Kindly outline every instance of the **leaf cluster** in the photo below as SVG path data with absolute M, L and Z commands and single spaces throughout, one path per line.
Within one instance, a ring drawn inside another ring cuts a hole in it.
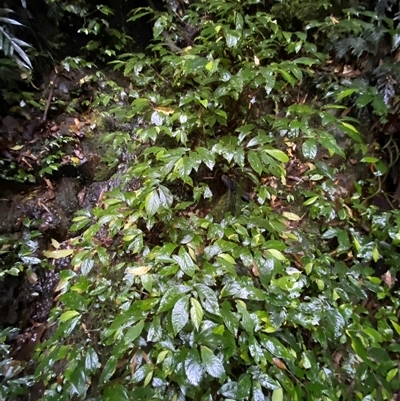
M 341 114 L 345 106 L 306 101 L 308 85 L 326 59 L 304 30 L 281 25 L 282 15 L 273 15 L 260 2 L 250 1 L 195 2 L 178 21 L 172 12 L 155 13 L 153 43 L 150 54 L 123 54 L 111 64 L 132 81 L 128 88 L 113 85 L 114 94 L 100 94 L 98 100 L 121 124 L 134 122 L 134 130 L 106 133 L 105 140 L 114 146 L 116 157 L 127 161 L 114 178 L 118 185 L 102 197 L 94 208 L 77 212 L 71 229 L 72 269 L 61 271 L 58 302 L 51 315 L 56 333 L 35 352 L 38 363 L 35 377 L 46 384 L 45 400 L 89 399 L 100 395 L 104 400 L 157 399 L 180 400 L 242 400 L 365 399 L 388 400 L 399 387 L 399 300 L 367 266 L 387 255 L 382 246 L 386 233 L 378 234 L 387 223 L 361 203 L 362 185 L 357 183 L 354 193 L 344 192 L 339 174 L 348 156 L 367 156 L 368 148 L 354 118 Z M 198 34 L 186 48 L 178 46 L 182 22 L 195 27 Z M 234 194 L 234 208 L 227 207 L 217 219 L 212 209 L 219 196 L 227 205 Z M 397 239 L 397 221 L 387 233 L 394 238 L 390 252 L 394 257 Z M 351 96 L 353 88 L 338 86 L 339 101 Z M 358 226 L 361 218 L 373 223 L 370 234 Z M 237 185 L 226 188 L 220 175 L 224 174 Z M 249 202 L 241 202 L 240 187 L 246 187 Z M 342 160 L 339 167 L 330 162 L 334 156 Z

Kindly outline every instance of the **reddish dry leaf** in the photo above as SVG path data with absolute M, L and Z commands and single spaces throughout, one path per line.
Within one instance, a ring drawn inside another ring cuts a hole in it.
M 280 369 L 282 370 L 286 370 L 287 369 L 286 366 L 283 361 L 282 361 L 278 358 L 274 357 L 273 360 L 274 364 Z
M 65 155 L 62 157 L 61 164 L 62 165 L 66 165 L 70 163 L 71 157 L 69 155 Z
M 86 192 L 84 188 L 83 190 L 81 190 L 78 194 L 78 201 L 80 206 L 82 207 L 82 206 L 84 202 Z
M 382 281 L 391 289 L 394 284 L 394 280 L 392 275 L 391 274 L 389 270 L 387 272 L 382 275 Z
M 52 190 L 54 189 L 51 182 L 48 178 L 45 177 L 43 178 L 45 182 L 49 189 L 50 188 Z
M 82 160 L 86 157 L 85 156 L 82 150 L 78 148 L 75 148 L 74 151 L 73 151 L 76 156 L 81 160 Z
M 32 169 L 33 168 L 31 164 L 24 158 L 26 157 L 22 157 L 21 160 L 26 164 L 27 164 L 30 169 Z
M 253 260 L 252 266 L 253 264 L 252 272 L 255 277 L 259 277 L 259 269 L 256 263 Z
M 337 19 L 332 15 L 331 14 L 330 18 L 333 24 L 338 24 L 339 22 L 339 20 Z
M 342 358 L 342 354 L 340 352 L 336 352 L 333 357 L 334 363 L 336 367 L 340 365 L 340 362 Z

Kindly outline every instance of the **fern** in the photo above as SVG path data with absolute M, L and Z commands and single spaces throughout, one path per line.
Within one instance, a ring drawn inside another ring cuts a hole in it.
M 22 26 L 22 24 L 14 19 L 8 17 L 7 14 L 14 12 L 10 9 L 2 8 L 0 10 L 0 50 L 2 50 L 6 57 L 14 58 L 20 66 L 28 69 L 32 69 L 32 65 L 28 56 L 22 47 L 29 47 L 29 44 L 15 37 L 12 33 L 12 26 Z

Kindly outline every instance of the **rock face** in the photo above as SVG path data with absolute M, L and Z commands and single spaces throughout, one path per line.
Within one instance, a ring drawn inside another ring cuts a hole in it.
M 43 233 L 49 232 L 54 237 L 65 238 L 70 225 L 70 219 L 75 211 L 79 208 L 78 198 L 79 186 L 78 180 L 71 178 L 63 178 L 55 189 L 47 187 L 38 188 L 32 191 L 28 194 L 21 194 L 13 196 L 7 199 L 0 200 L 0 234 L 12 233 L 20 231 L 24 219 L 27 218 L 39 224 L 38 228 Z

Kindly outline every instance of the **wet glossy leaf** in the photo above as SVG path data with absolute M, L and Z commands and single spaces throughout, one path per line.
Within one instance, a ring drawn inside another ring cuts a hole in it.
M 215 356 L 211 349 L 207 347 L 203 346 L 201 346 L 201 354 L 202 364 L 204 368 L 211 376 L 216 378 L 220 378 L 225 374 L 225 370 L 219 358 Z
M 111 356 L 107 361 L 104 366 L 104 368 L 99 379 L 100 383 L 104 383 L 108 381 L 111 378 L 115 371 L 117 366 L 118 358 Z
M 187 355 L 184 363 L 186 376 L 188 380 L 192 385 L 197 386 L 199 385 L 202 379 L 204 373 L 199 352 L 196 348 L 192 348 Z
M 98 355 L 92 347 L 88 347 L 85 359 L 85 369 L 90 372 L 94 372 L 95 371 L 100 367 Z
M 86 374 L 86 370 L 83 368 L 82 364 L 78 364 L 78 366 L 73 371 L 71 374 L 70 378 L 70 382 L 72 387 L 72 391 L 76 394 L 82 396 L 85 394 L 88 386 L 89 378 Z
M 225 326 L 226 326 L 231 333 L 236 336 L 239 326 L 239 319 L 235 316 L 231 310 L 231 307 L 229 303 L 230 302 L 224 301 L 222 305 L 221 311 L 221 315 L 224 321 Z
M 148 374 L 153 370 L 153 368 L 150 364 L 146 364 L 142 366 L 133 374 L 131 381 L 132 380 L 133 383 L 138 383 L 145 379 Z
M 227 31 L 225 35 L 227 47 L 236 47 L 238 43 L 241 36 L 241 35 L 240 31 Z
M 287 163 L 289 160 L 289 158 L 286 153 L 276 149 L 265 149 L 264 151 L 277 160 L 283 162 L 283 163 Z
M 251 388 L 252 384 L 251 378 L 249 374 L 243 374 L 240 378 L 238 384 L 238 390 L 237 395 L 238 399 L 247 399 L 250 395 Z
M 187 323 L 189 319 L 188 305 L 189 297 L 185 296 L 185 297 L 179 299 L 175 304 L 172 310 L 171 317 L 171 322 L 173 330 L 175 335 L 180 332 Z
M 172 308 L 177 301 L 182 295 L 184 293 L 189 291 L 189 288 L 182 286 L 175 286 L 167 289 L 165 293 L 163 295 L 160 301 L 160 305 L 158 311 L 158 313 L 167 311 L 168 310 Z
M 317 142 L 313 139 L 308 139 L 303 143 L 302 148 L 302 150 L 303 156 L 311 160 L 314 160 L 317 155 L 318 149 Z
M 196 151 L 199 155 L 203 163 L 211 170 L 214 168 L 215 162 L 215 157 L 213 153 L 205 148 L 201 147 L 197 147 L 196 150 Z
M 161 203 L 159 195 L 157 191 L 155 190 L 154 190 L 148 194 L 145 201 L 145 208 L 149 216 L 153 216 L 157 212 L 161 205 Z
M 210 313 L 218 315 L 220 315 L 219 303 L 214 291 L 209 287 L 205 285 L 201 284 L 196 284 L 195 287 L 200 299 L 200 301 L 204 309 Z
M 65 322 L 73 318 L 74 317 L 79 315 L 79 312 L 78 312 L 74 310 L 70 310 L 63 313 L 59 318 L 59 319 L 61 322 Z
M 143 330 L 144 326 L 144 320 L 142 320 L 133 326 L 134 327 L 129 328 L 124 337 L 124 341 L 127 343 L 131 343 L 139 337 Z
M 184 273 L 191 277 L 193 277 L 197 268 L 189 254 L 185 249 L 184 247 L 180 247 L 178 254 L 179 255 L 173 255 L 173 258 L 177 263 L 181 269 Z
M 191 305 L 190 312 L 190 317 L 193 324 L 197 330 L 199 330 L 203 318 L 204 312 L 202 307 L 198 300 L 194 298 L 191 298 L 190 301 Z
M 258 173 L 260 176 L 263 170 L 263 166 L 261 161 L 256 151 L 252 150 L 250 150 L 248 154 L 248 160 L 252 169 Z
M 171 206 L 173 202 L 173 196 L 170 190 L 166 187 L 162 185 L 160 185 L 158 189 L 160 204 L 162 207 L 167 208 L 171 207 Z

